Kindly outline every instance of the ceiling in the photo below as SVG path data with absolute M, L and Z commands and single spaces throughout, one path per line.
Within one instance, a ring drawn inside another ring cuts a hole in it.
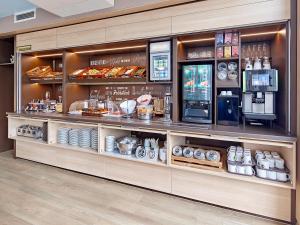
M 0 18 L 12 15 L 16 12 L 19 12 L 29 10 L 37 7 L 33 4 L 25 0 L 0 0 Z
M 28 1 L 45 10 L 61 17 L 65 17 L 84 13 L 107 8 L 115 6 L 114 5 L 114 0 L 50 0 L 52 1 L 46 0 L 28 0 Z
M 109 8 L 114 6 L 114 0 L 0 0 L 0 18 L 13 15 L 16 12 L 20 12 L 37 8 L 41 8 L 55 15 L 62 17 L 66 17 L 94 11 Z

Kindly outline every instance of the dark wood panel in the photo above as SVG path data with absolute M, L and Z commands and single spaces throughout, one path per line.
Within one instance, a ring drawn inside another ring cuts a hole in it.
M 90 92 L 90 86 L 82 86 L 74 84 L 66 84 L 64 87 L 65 91 L 64 100 L 63 98 L 64 103 L 64 107 L 65 113 L 69 111 L 69 108 L 72 103 L 79 100 L 83 100 L 88 99 Z
M 14 65 L 7 65 L 5 66 L 0 66 L 0 105 L 1 103 L 0 112 L 0 151 L 9 150 L 13 148 L 13 141 L 8 139 L 8 122 L 6 116 L 6 112 L 14 110 Z M 13 38 L 7 39 L 0 40 L 0 63 L 10 62 L 9 60 L 14 51 L 14 39 Z
M 7 39 L 0 39 L 0 63 L 9 63 L 11 55 L 14 55 L 14 38 L 9 38 Z
M 278 69 L 278 91 L 276 94 L 276 112 L 278 116 L 277 123 L 287 131 L 288 127 L 287 128 L 288 122 L 288 95 L 289 89 L 288 81 L 289 83 L 288 74 L 288 66 L 287 68 L 288 61 L 287 54 L 288 56 L 287 43 L 287 33 L 283 32 L 279 32 L 281 33 L 277 33 L 272 43 L 271 47 L 272 67 Z

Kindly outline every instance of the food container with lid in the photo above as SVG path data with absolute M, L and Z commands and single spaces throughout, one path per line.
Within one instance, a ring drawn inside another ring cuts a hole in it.
M 139 105 L 138 107 L 137 105 L 137 110 L 138 118 L 142 120 L 151 120 L 153 116 L 153 105 Z

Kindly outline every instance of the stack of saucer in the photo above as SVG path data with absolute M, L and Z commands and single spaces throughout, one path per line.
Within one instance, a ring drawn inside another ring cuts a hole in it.
M 57 132 L 57 143 L 60 144 L 68 144 L 68 140 L 69 132 L 70 128 L 62 127 L 63 128 L 59 128 Z
M 91 129 L 89 128 L 84 128 L 79 130 L 79 146 L 82 148 L 90 148 L 91 146 Z
M 107 152 L 113 152 L 115 148 L 116 142 L 116 137 L 114 136 L 106 136 L 105 141 L 105 148 Z
M 98 129 L 92 129 L 91 132 L 91 148 L 95 150 L 98 150 Z
M 74 146 L 78 146 L 79 144 L 79 129 L 71 129 L 69 132 L 69 144 Z

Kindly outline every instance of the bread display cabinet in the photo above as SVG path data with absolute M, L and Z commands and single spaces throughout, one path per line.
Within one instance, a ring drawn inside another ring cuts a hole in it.
M 289 87 L 292 75 L 289 71 L 289 23 L 278 23 L 261 26 L 245 27 L 177 35 L 167 37 L 143 39 L 76 47 L 40 52 L 27 52 L 21 54 L 22 95 L 21 108 L 30 112 L 9 113 L 9 138 L 16 140 L 16 156 L 22 158 L 168 193 L 285 221 L 292 221 L 294 204 L 293 196 L 296 182 L 296 141 L 292 127 L 291 96 L 293 92 Z M 34 112 L 32 105 L 46 102 L 44 97 L 49 101 L 54 98 L 56 108 Z M 58 108 L 62 106 L 60 114 Z
M 22 87 L 21 88 L 21 109 L 30 112 L 39 112 L 43 111 L 45 112 L 56 111 L 57 103 L 62 103 L 62 94 L 63 90 L 62 86 L 63 82 L 63 60 L 62 62 L 63 55 L 62 51 L 49 51 L 41 53 L 40 52 L 34 53 L 23 54 L 21 60 Z M 61 112 L 61 107 L 57 110 Z

